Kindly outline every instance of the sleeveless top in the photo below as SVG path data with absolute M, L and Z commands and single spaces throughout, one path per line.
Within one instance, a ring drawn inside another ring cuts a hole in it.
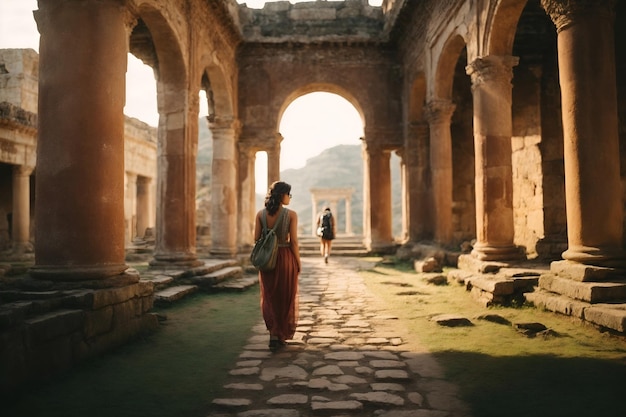
M 275 230 L 278 240 L 278 247 L 288 247 L 292 244 L 287 240 L 288 234 L 289 236 L 290 224 L 289 209 L 283 207 L 282 210 L 286 210 L 282 218 L 281 223 L 277 226 Z M 280 217 L 280 210 L 279 212 L 278 212 Z

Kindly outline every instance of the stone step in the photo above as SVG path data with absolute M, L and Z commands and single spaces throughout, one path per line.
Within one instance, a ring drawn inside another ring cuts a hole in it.
M 157 292 L 154 295 L 154 301 L 156 305 L 168 305 L 198 291 L 198 286 L 194 285 L 176 285 Z
M 574 317 L 596 325 L 622 333 L 626 332 L 626 303 L 607 304 L 605 303 L 593 304 L 586 302 L 573 299 L 569 297 L 549 292 L 538 288 L 535 292 L 525 294 L 526 301 L 533 304 L 536 307 L 545 309 L 554 312 Z
M 553 274 L 543 274 L 539 279 L 539 287 L 543 290 L 593 304 L 611 302 L 626 302 L 626 282 L 582 282 L 559 277 Z
M 259 280 L 258 275 L 253 275 L 249 276 L 244 276 L 233 279 L 230 279 L 219 283 L 214 286 L 214 289 L 218 291 L 226 291 L 241 292 L 246 290 L 258 284 Z
M 228 266 L 203 275 L 191 277 L 188 280 L 191 284 L 196 285 L 204 290 L 209 290 L 217 284 L 223 282 L 239 278 L 243 275 L 243 270 L 241 266 Z

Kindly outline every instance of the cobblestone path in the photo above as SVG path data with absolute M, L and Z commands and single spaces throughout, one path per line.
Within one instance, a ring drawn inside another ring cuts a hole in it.
M 401 417 L 471 417 L 467 407 L 458 397 L 456 387 L 443 379 L 441 369 L 433 357 L 425 350 L 406 343 L 406 336 L 398 333 L 397 318 L 387 315 L 378 307 L 380 303 L 366 287 L 357 271 L 366 262 L 357 258 L 336 258 L 326 264 L 319 258 L 303 258 L 303 271 L 300 278 L 300 312 L 297 333 L 287 346 L 274 353 L 268 350 L 268 334 L 263 323 L 257 324 L 225 386 L 228 395 L 213 400 L 213 410 L 208 416 L 265 417 L 353 416 Z

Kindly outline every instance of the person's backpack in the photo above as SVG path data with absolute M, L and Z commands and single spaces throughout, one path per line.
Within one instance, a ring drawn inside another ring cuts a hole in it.
M 250 256 L 250 260 L 253 266 L 262 271 L 272 270 L 275 268 L 278 249 L 278 238 L 275 232 L 275 230 L 281 222 L 285 212 L 285 209 L 283 208 L 276 221 L 273 228 L 267 229 L 266 210 L 264 210 L 261 220 L 263 229 L 262 230 L 260 238 L 256 241 Z
M 324 213 L 322 217 L 322 227 L 327 230 L 332 230 L 331 221 L 332 214 L 328 212 L 326 213 Z

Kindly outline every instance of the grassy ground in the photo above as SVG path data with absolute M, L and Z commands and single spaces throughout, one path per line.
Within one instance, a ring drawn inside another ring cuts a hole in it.
M 30 390 L 28 394 L 18 399 L 17 403 L 7 406 L 4 402 L 0 415 L 7 417 L 152 417 L 205 417 L 211 400 L 218 396 L 229 370 L 233 368 L 238 355 L 250 334 L 250 329 L 261 319 L 258 301 L 258 289 L 253 288 L 244 293 L 202 294 L 195 295 L 167 309 L 156 310 L 168 318 L 156 333 L 127 345 L 105 356 L 78 368 L 50 384 Z
M 412 345 L 425 346 L 436 355 L 450 380 L 458 384 L 475 417 L 590 417 L 623 417 L 626 412 L 626 339 L 608 334 L 572 319 L 531 308 L 482 308 L 458 285 L 436 286 L 428 283 L 406 265 L 385 266 L 379 265 L 361 272 L 367 284 L 380 300 L 382 308 L 399 317 L 395 325 L 407 338 L 407 349 Z M 15 399 L 14 404 L 3 403 L 0 415 L 8 417 L 205 417 L 212 399 L 221 395 L 220 390 L 254 324 L 260 321 L 257 287 L 242 293 L 200 294 L 161 311 L 167 318 L 159 331 L 74 370 L 48 385 L 30 389 L 28 395 Z M 480 314 L 499 314 L 513 323 L 541 322 L 559 336 L 528 338 L 515 331 L 513 327 L 477 319 Z M 472 327 L 452 328 L 441 327 L 429 319 L 433 316 L 448 313 L 462 314 L 474 323 Z
M 528 307 L 512 308 L 496 307 L 485 309 L 472 299 L 462 286 L 454 284 L 441 286 L 427 284 L 424 278 L 405 265 L 379 266 L 362 273 L 369 287 L 384 301 L 387 311 L 399 317 L 399 322 L 415 340 L 409 340 L 427 347 L 438 358 L 449 379 L 459 385 L 463 396 L 474 412 L 474 417 L 496 417 L 617 416 L 626 416 L 626 339 L 609 334 L 570 318 Z M 557 334 L 553 336 L 529 338 L 516 331 L 511 324 L 505 325 L 478 319 L 483 314 L 496 314 L 513 323 L 542 323 Z M 452 328 L 441 326 L 429 319 L 436 315 L 450 313 L 462 315 L 472 321 L 473 326 Z

